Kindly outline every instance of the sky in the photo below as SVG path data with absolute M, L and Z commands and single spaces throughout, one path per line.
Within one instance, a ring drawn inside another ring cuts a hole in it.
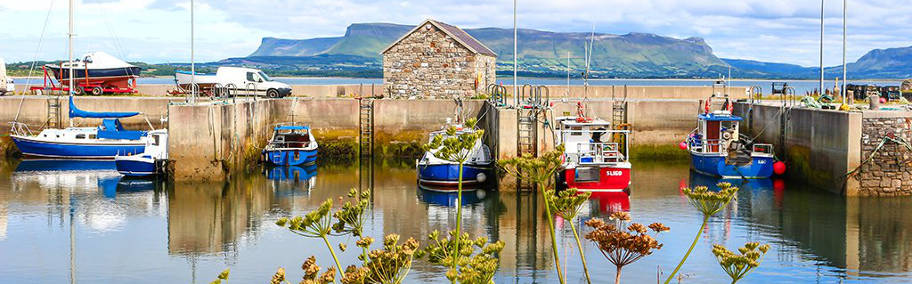
M 518 0 L 518 27 L 553 31 L 588 32 L 594 27 L 597 32 L 619 34 L 634 32 L 652 33 L 678 38 L 703 37 L 719 57 L 799 64 L 805 66 L 818 66 L 820 1 L 789 0 Z M 412 24 L 431 18 L 466 28 L 494 27 L 511 28 L 513 24 L 513 2 L 484 0 L 322 0 L 302 1 L 280 0 L 197 0 L 194 5 L 195 21 L 195 59 L 202 62 L 249 55 L 257 48 L 262 37 L 272 37 L 297 39 L 343 35 L 349 23 L 378 22 Z M 104 51 L 128 61 L 141 61 L 153 63 L 190 62 L 190 0 L 75 0 L 75 24 L 74 57 L 92 51 Z M 67 0 L 0 0 L 0 56 L 8 62 L 66 59 Z M 912 7 L 907 0 L 849 0 L 847 61 L 853 62 L 872 49 L 912 46 Z M 824 66 L 842 64 L 842 1 L 827 0 L 825 4 L 825 39 Z

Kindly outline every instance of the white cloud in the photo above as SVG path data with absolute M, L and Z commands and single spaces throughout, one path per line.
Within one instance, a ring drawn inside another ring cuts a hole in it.
M 594 23 L 598 31 L 612 33 L 644 32 L 681 37 L 699 36 L 705 38 L 719 56 L 801 64 L 809 66 L 817 64 L 820 2 L 815 1 L 769 0 L 579 0 L 575 1 L 519 0 L 520 27 L 559 31 L 589 31 Z M 386 22 L 412 24 L 429 17 L 465 27 L 512 27 L 512 1 L 445 0 L 317 0 L 305 1 L 283 0 L 211 0 L 197 2 L 197 56 L 201 61 L 246 55 L 254 50 L 262 37 L 304 38 L 342 35 L 349 24 L 355 22 Z M 155 62 L 186 62 L 189 58 L 189 0 L 91 0 L 78 2 L 77 18 L 78 30 L 77 51 L 103 49 L 117 55 L 126 54 L 125 59 Z M 907 0 L 850 0 L 848 60 L 853 61 L 871 49 L 912 45 L 912 5 L 907 5 Z M 43 20 L 50 0 L 0 0 L 0 26 L 22 26 L 18 29 L 0 30 L 0 38 L 17 43 L 0 46 L 0 55 L 11 61 L 30 59 L 36 48 Z M 63 58 L 65 49 L 66 1 L 56 0 L 41 58 Z M 826 4 L 826 66 L 841 62 L 842 1 L 831 1 Z

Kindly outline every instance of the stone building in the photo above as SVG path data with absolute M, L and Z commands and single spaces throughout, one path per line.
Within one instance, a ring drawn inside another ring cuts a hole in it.
M 495 65 L 496 55 L 493 51 L 458 27 L 429 19 L 418 25 L 382 51 L 384 88 L 387 96 L 394 98 L 451 98 L 457 96 L 471 97 L 483 91 L 487 85 L 495 82 Z

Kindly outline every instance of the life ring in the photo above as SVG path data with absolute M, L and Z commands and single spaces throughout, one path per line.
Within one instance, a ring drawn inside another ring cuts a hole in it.
M 708 114 L 710 112 L 711 102 L 711 97 L 706 100 L 704 108 L 706 113 Z

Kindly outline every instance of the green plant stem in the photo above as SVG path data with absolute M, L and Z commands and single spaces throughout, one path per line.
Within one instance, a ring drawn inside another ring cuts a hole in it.
M 591 281 L 585 257 L 578 234 L 572 219 L 568 221 L 575 238 L 580 255 L 581 260 L 583 267 L 586 280 L 588 284 L 591 284 Z
M 708 215 L 704 215 L 703 221 L 701 226 L 696 235 L 690 247 L 682 259 L 673 271 L 669 276 L 664 283 L 667 284 L 673 279 L 676 274 L 680 269 L 694 248 L 698 241 L 700 236 L 706 225 L 710 216 Z
M 342 267 L 333 249 L 326 236 L 327 235 L 321 235 L 321 238 L 324 240 L 325 244 L 329 250 L 336 264 L 340 277 L 344 277 Z
M 555 233 L 554 222 L 550 209 L 550 203 L 547 197 L 544 196 L 544 185 L 539 185 L 539 191 L 543 196 L 545 203 L 545 209 L 547 220 L 549 227 L 549 231 L 552 243 L 552 249 L 553 257 L 555 261 L 555 266 L 558 273 L 560 283 L 562 284 L 566 283 L 561 268 L 559 255 L 557 249 L 557 245 Z
M 459 252 L 459 246 L 461 234 L 461 224 L 462 194 L 463 172 L 463 168 L 464 162 L 460 161 L 459 166 L 458 176 L 457 199 L 456 204 L 457 208 L 456 225 L 455 243 L 453 257 L 453 262 L 451 266 L 453 269 L 457 268 L 457 263 Z

